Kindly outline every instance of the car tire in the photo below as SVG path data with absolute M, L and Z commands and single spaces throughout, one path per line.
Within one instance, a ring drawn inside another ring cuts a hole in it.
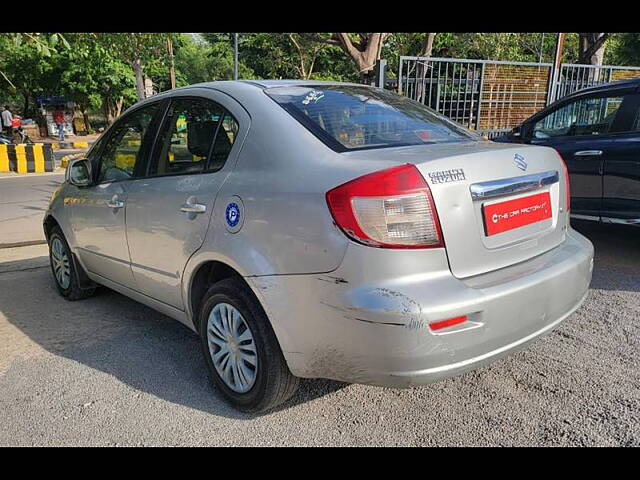
M 247 412 L 258 412 L 268 410 L 286 401 L 296 392 L 300 380 L 290 372 L 268 318 L 258 301 L 243 281 L 237 278 L 229 278 L 212 285 L 204 295 L 199 312 L 199 329 L 202 349 L 210 376 L 215 384 L 229 402 L 239 410 Z M 226 333 L 227 342 L 223 341 Z
M 96 289 L 95 286 L 87 288 L 81 288 L 78 279 L 78 273 L 68 244 L 60 228 L 56 226 L 52 228 L 49 237 L 49 250 L 50 264 L 56 286 L 60 294 L 66 299 L 72 301 L 83 299 L 93 295 Z

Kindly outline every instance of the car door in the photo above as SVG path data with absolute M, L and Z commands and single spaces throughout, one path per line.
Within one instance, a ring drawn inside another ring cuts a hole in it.
M 625 130 L 614 136 L 615 146 L 607 156 L 604 163 L 602 220 L 620 223 L 640 223 L 640 94 L 630 95 L 626 115 Z
M 135 176 L 136 166 L 140 167 L 151 145 L 151 126 L 160 104 L 156 102 L 142 107 L 125 115 L 114 124 L 100 141 L 97 149 L 92 149 L 90 158 L 94 171 L 94 184 L 89 187 L 77 188 L 73 196 L 72 219 L 78 254 L 85 268 L 90 272 L 127 287 L 134 288 L 135 282 L 131 271 L 129 253 L 126 236 L 125 213 L 127 198 L 127 182 Z
M 156 140 L 153 156 L 148 166 L 147 177 L 128 183 L 127 234 L 133 274 L 140 292 L 179 309 L 184 309 L 181 290 L 183 272 L 188 259 L 202 244 L 206 235 L 216 195 L 237 155 L 240 137 L 248 127 L 248 116 L 237 103 L 219 92 L 202 89 L 202 96 L 195 94 L 183 97 L 173 97 Z
M 570 100 L 540 117 L 534 119 L 526 128 L 528 143 L 553 147 L 557 150 L 566 162 L 570 175 L 572 215 L 598 219 L 602 210 L 604 164 L 607 159 L 615 154 L 617 136 L 624 128 L 628 99 L 633 90 L 626 90 L 601 91 Z

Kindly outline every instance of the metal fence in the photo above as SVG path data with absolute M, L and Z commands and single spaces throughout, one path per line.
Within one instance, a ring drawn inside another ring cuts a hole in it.
M 559 73 L 559 77 L 556 83 L 554 97 L 554 101 L 579 90 L 593 86 L 614 81 L 640 77 L 640 67 L 606 66 L 579 65 L 577 64 L 562 64 Z
M 398 92 L 430 107 L 468 128 L 480 131 L 491 138 L 509 130 L 550 103 L 580 89 L 616 80 L 640 77 L 640 67 L 601 66 L 562 64 L 556 75 L 556 82 L 551 82 L 552 64 L 548 63 L 514 62 L 402 56 L 399 63 Z

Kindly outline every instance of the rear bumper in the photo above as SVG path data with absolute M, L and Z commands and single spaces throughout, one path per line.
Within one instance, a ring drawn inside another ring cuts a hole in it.
M 403 253 L 358 247 L 346 255 L 342 266 L 329 275 L 305 275 L 250 278 L 263 303 L 279 339 L 290 368 L 295 375 L 306 377 L 321 377 L 351 382 L 393 387 L 406 387 L 433 382 L 482 366 L 523 347 L 536 338 L 550 331 L 577 309 L 586 297 L 593 267 L 593 245 L 576 231 L 569 230 L 563 243 L 552 250 L 525 262 L 493 272 L 462 280 L 453 277 L 448 270 L 431 268 L 442 262 L 443 251 L 432 251 L 428 260 L 410 263 Z M 427 327 L 430 322 L 454 317 L 467 314 L 467 322 L 435 332 Z M 367 262 L 367 257 L 373 250 L 379 263 L 381 255 L 389 255 L 393 263 L 384 262 L 388 268 L 378 269 Z M 390 265 L 398 265 L 404 275 L 396 275 Z

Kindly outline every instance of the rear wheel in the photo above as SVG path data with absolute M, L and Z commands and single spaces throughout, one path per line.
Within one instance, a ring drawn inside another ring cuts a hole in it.
M 62 296 L 69 300 L 79 300 L 93 295 L 96 287 L 92 287 L 84 289 L 80 288 L 78 281 L 78 275 L 69 246 L 60 228 L 54 226 L 49 235 L 49 243 L 50 263 L 57 289 Z
M 226 398 L 237 408 L 244 411 L 263 411 L 275 407 L 290 398 L 298 388 L 299 379 L 291 374 L 267 317 L 260 305 L 241 280 L 231 278 L 216 283 L 208 290 L 203 299 L 199 315 L 201 344 L 209 372 L 214 382 Z

